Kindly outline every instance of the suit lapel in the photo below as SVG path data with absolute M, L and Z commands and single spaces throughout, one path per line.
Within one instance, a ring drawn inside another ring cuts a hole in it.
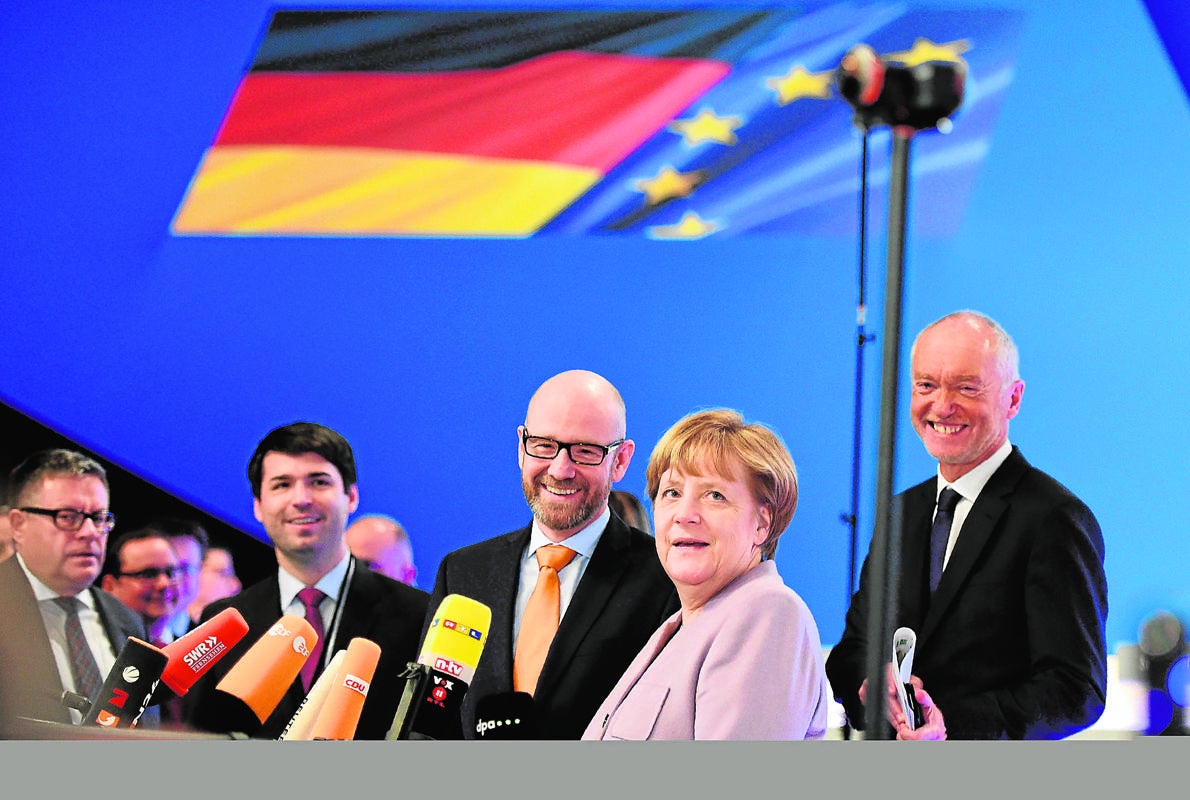
M 1012 492 L 1029 465 L 1015 446 L 1008 458 L 992 476 L 982 490 L 963 524 L 961 531 L 936 591 L 931 601 L 919 635 L 919 644 L 931 634 L 968 579 L 981 554 L 987 546 L 998 523 L 1008 506 Z
M 909 490 L 902 506 L 903 514 L 901 521 L 901 575 L 898 582 L 901 589 L 897 594 L 898 607 L 894 616 L 901 624 L 918 627 L 925 613 L 925 602 L 927 591 L 927 580 L 926 563 L 928 559 L 928 541 L 936 498 L 936 478 L 932 478 Z

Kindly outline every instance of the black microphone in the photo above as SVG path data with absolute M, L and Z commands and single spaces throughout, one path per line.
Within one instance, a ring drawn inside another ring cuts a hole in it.
M 162 650 L 134 637 L 128 637 L 126 642 L 100 690 L 82 721 L 82 725 L 96 725 L 106 728 L 134 728 L 147 707 L 164 671 L 170 657 Z
M 496 740 L 526 740 L 538 738 L 537 733 L 536 714 L 533 696 L 524 692 L 506 692 L 485 696 L 476 703 L 476 733 L 479 739 Z
M 487 605 L 461 595 L 451 594 L 444 598 L 436 611 L 425 639 L 417 662 L 409 662 L 401 676 L 407 682 L 387 737 L 389 740 L 438 739 L 456 738 L 461 724 L 461 704 L 476 670 L 490 628 L 491 610 Z

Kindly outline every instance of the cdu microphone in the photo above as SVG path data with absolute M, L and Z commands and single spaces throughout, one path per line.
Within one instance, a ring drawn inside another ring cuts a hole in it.
M 245 619 L 237 609 L 229 607 L 178 639 L 162 648 L 169 660 L 161 677 L 161 683 L 150 702 L 157 703 L 184 696 L 197 681 L 247 634 L 249 627 Z
M 244 653 L 215 687 L 215 693 L 228 702 L 220 704 L 227 706 L 223 723 L 230 730 L 249 731 L 264 723 L 283 697 L 309 657 L 313 646 L 318 640 L 318 636 L 309 622 L 297 615 L 284 615 Z
M 406 679 L 406 685 L 387 738 L 391 740 L 456 738 L 461 721 L 461 704 L 478 665 L 491 623 L 490 607 L 457 593 L 445 596 L 433 617 L 417 662 L 410 662 L 401 676 Z
M 356 637 L 350 641 L 344 658 L 336 671 L 328 693 L 311 731 L 311 740 L 350 740 L 354 738 L 359 719 L 381 654 L 381 649 L 376 643 L 364 638 Z
M 524 692 L 505 692 L 482 697 L 476 704 L 476 733 L 479 739 L 498 740 L 519 740 L 536 739 L 536 713 L 532 695 Z
M 146 708 L 168 662 L 168 657 L 163 650 L 134 637 L 128 637 L 126 642 L 100 690 L 82 721 L 82 725 L 96 725 L 110 729 L 135 727 Z
M 896 681 L 896 692 L 908 727 L 913 730 L 924 724 L 923 710 L 916 698 L 915 690 L 911 682 L 912 670 L 916 644 L 916 634 L 911 628 L 901 627 L 893 633 L 893 662 Z

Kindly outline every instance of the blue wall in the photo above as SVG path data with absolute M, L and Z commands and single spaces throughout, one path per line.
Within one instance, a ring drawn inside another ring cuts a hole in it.
M 670 423 L 698 407 L 731 406 L 780 430 L 799 465 L 803 500 L 776 557 L 782 574 L 815 611 L 826 645 L 838 639 L 845 609 L 848 531 L 839 518 L 850 506 L 855 357 L 856 243 L 853 237 L 766 236 L 667 244 L 634 237 L 557 237 L 519 241 L 173 238 L 168 226 L 263 31 L 271 4 L 237 2 L 86 4 L 8 2 L 0 42 L 5 114 L 0 115 L 0 332 L 0 399 L 242 530 L 259 535 L 243 470 L 255 443 L 271 427 L 301 418 L 324 422 L 350 438 L 360 465 L 361 510 L 394 513 L 412 532 L 425 584 L 448 549 L 524 525 L 528 517 L 518 485 L 516 429 L 531 391 L 548 375 L 576 366 L 597 370 L 621 387 L 638 451 L 622 487 L 642 494 L 648 451 Z M 1027 12 L 1013 76 L 959 231 L 944 238 L 909 235 L 904 306 L 906 336 L 956 307 L 976 307 L 999 319 L 1018 341 L 1027 390 L 1010 434 L 1029 459 L 1067 484 L 1095 510 L 1105 531 L 1110 598 L 1108 646 L 1135 640 L 1140 623 L 1156 609 L 1190 612 L 1190 538 L 1179 498 L 1190 480 L 1184 305 L 1190 293 L 1190 114 L 1187 97 L 1141 1 L 1095 3 L 996 3 Z M 860 555 L 872 527 L 880 362 L 878 341 L 868 354 Z M 869 330 L 881 333 L 884 195 L 873 193 Z M 931 475 L 933 467 L 907 423 L 900 425 L 895 475 L 898 489 Z M 600 308 L 596 324 L 573 324 L 568 308 Z M 887 166 L 887 138 L 874 138 L 873 167 Z

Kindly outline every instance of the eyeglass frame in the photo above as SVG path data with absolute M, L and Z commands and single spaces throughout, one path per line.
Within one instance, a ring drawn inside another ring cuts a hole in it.
M 611 450 L 622 445 L 626 442 L 626 438 L 621 438 L 606 445 L 587 442 L 562 442 L 549 437 L 530 435 L 526 427 L 521 426 L 521 432 L 522 449 L 526 456 L 547 461 L 551 461 L 564 451 L 573 463 L 580 466 L 598 466 L 602 464 Z M 577 446 L 581 446 L 597 448 L 603 452 L 599 462 L 590 463 L 576 460 L 570 448 Z M 558 448 L 552 456 L 544 456 L 530 453 L 527 447 L 527 440 L 530 438 L 551 442 Z
M 182 571 L 181 566 L 163 567 L 162 568 L 150 567 L 132 572 L 125 572 L 121 571 L 113 574 L 118 578 L 123 577 L 151 581 L 164 574 L 171 583 L 179 577 Z
M 48 509 L 36 507 L 20 507 L 16 510 L 27 513 L 51 517 L 54 525 L 57 529 L 67 533 L 76 533 L 82 529 L 86 521 L 90 520 L 98 533 L 102 535 L 108 535 L 115 528 L 116 516 L 110 511 L 98 511 L 90 513 L 86 513 L 76 509 L 68 508 Z M 77 526 L 72 528 L 62 524 L 59 516 L 64 513 L 77 515 L 81 518 Z

